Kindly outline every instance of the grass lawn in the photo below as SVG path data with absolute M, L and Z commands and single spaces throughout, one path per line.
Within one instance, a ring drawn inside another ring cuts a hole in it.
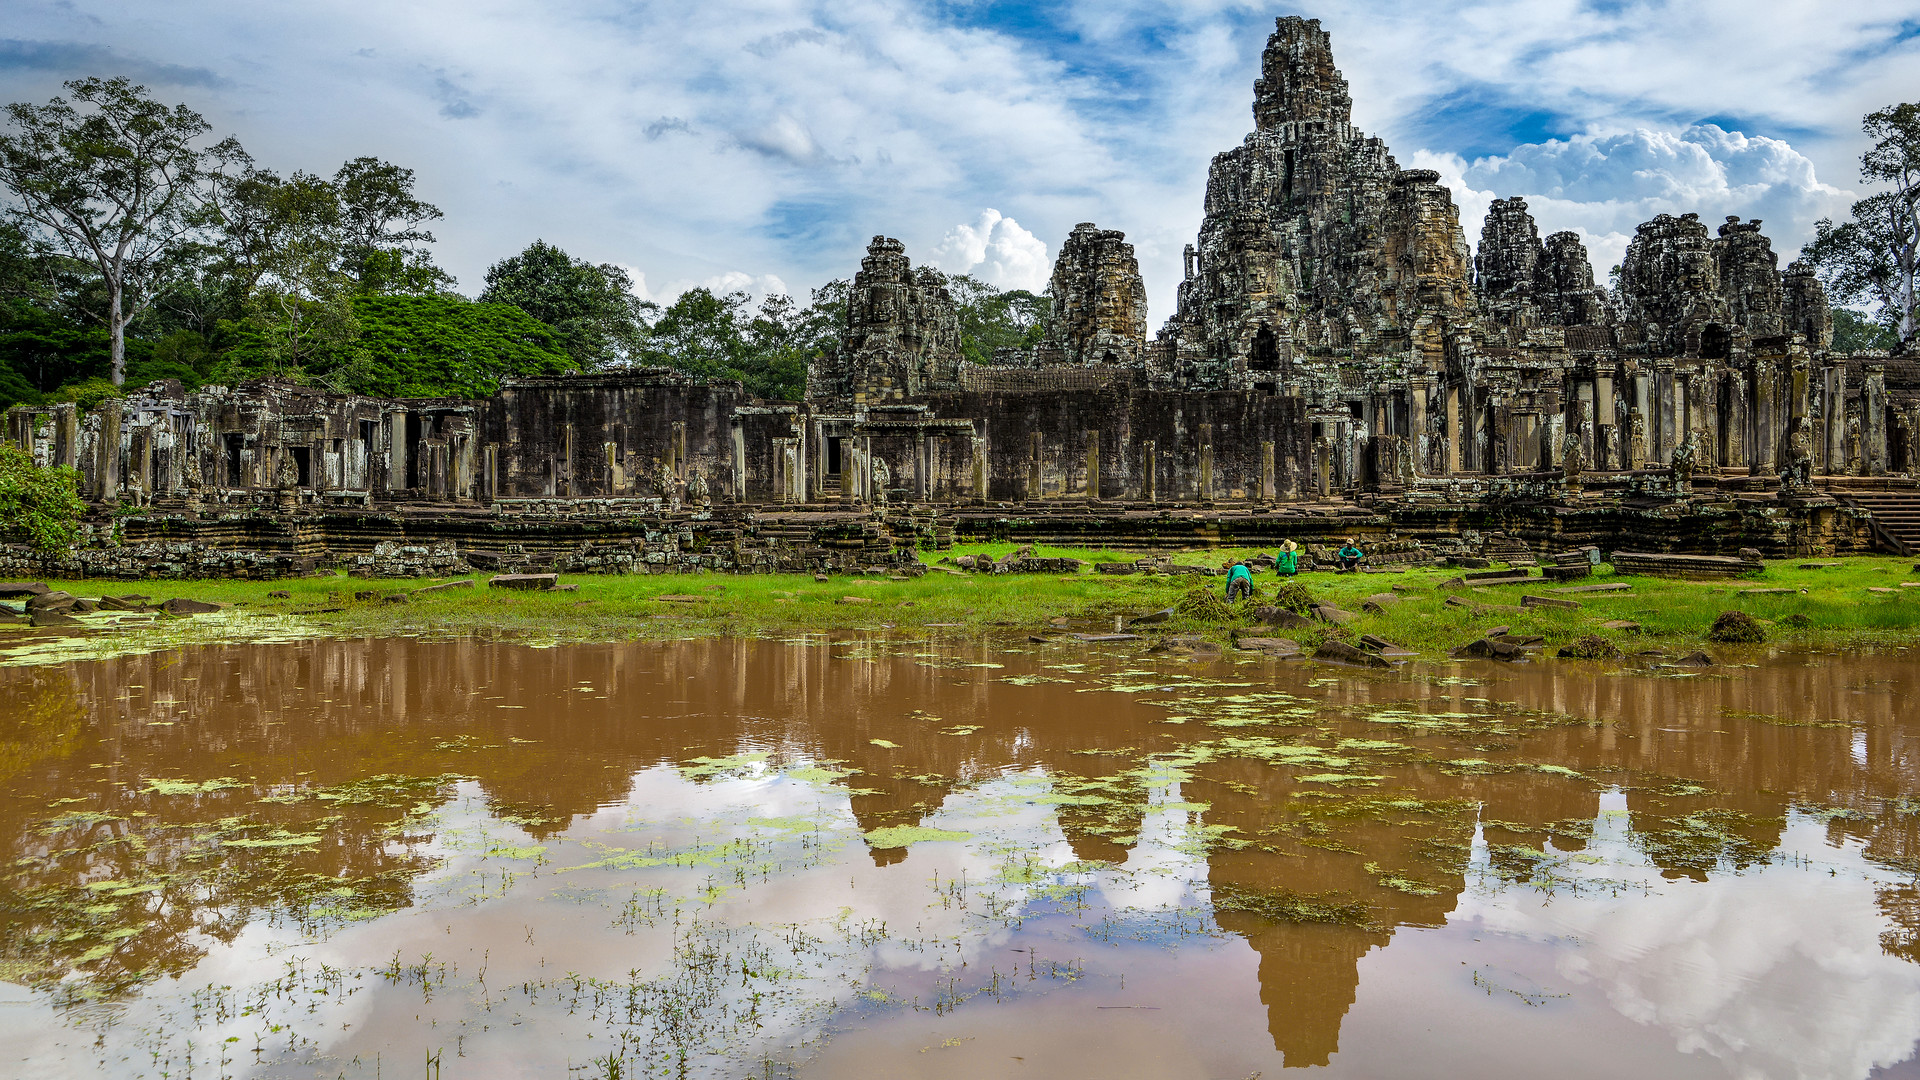
M 487 588 L 480 574 L 473 589 L 411 594 L 405 603 L 353 599 L 357 591 L 388 595 L 418 589 L 432 580 L 370 581 L 342 575 L 272 581 L 47 582 L 82 597 L 138 592 L 157 600 L 185 597 L 237 605 L 261 614 L 297 614 L 324 633 L 340 635 L 485 635 L 551 642 L 872 630 L 1021 635 L 1049 630 L 1049 619 L 1067 618 L 1072 630 L 1113 630 L 1115 617 L 1130 617 L 1172 606 L 1195 587 L 1222 592 L 1223 577 L 1076 574 L 952 575 L 937 570 L 914 580 L 842 575 L 821 583 L 805 575 L 568 575 L 561 580 L 578 591 L 532 593 Z M 1522 594 L 1550 595 L 1551 581 L 1473 588 L 1445 584 L 1461 573 L 1452 569 L 1414 569 L 1404 573 L 1347 575 L 1304 573 L 1296 580 L 1317 598 L 1357 613 L 1366 596 L 1402 586 L 1401 601 L 1379 614 L 1361 614 L 1349 631 L 1375 634 L 1424 653 L 1439 654 L 1497 624 L 1544 636 L 1552 647 L 1592 633 L 1611 639 L 1623 650 L 1699 647 L 1718 613 L 1740 609 L 1763 621 L 1771 643 L 1812 648 L 1902 646 L 1920 636 L 1920 588 L 1901 589 L 1902 581 L 1920 581 L 1911 559 L 1849 558 L 1828 569 L 1800 570 L 1798 560 L 1770 563 L 1762 573 L 1739 579 L 1688 581 L 1611 575 L 1606 568 L 1573 584 L 1631 583 L 1630 591 L 1573 595 L 1581 609 L 1519 608 Z M 1239 629 L 1294 638 L 1311 649 L 1324 631 L 1273 632 L 1254 628 L 1244 603 L 1222 618 L 1175 617 L 1155 630 L 1204 634 L 1224 643 Z M 1214 566 L 1254 550 L 1208 549 L 1174 555 L 1174 562 Z M 1110 561 L 1131 559 L 1129 552 L 1040 548 L 1033 554 Z M 1012 544 L 961 545 L 943 555 L 1006 553 Z M 1275 575 L 1257 574 L 1255 606 L 1275 591 Z M 1638 632 L 1600 629 L 1609 619 L 1637 622 Z M 662 595 L 692 596 L 691 602 L 661 602 Z M 1784 594 L 1747 594 L 1761 588 L 1795 590 Z M 1453 594 L 1478 606 L 1447 605 Z M 3 628 L 0 645 L 20 630 Z

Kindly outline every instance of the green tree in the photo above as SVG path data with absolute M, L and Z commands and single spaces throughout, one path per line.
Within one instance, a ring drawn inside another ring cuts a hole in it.
M 786 294 L 769 294 L 742 330 L 744 349 L 736 370 L 745 387 L 756 396 L 779 400 L 799 400 L 805 396 L 808 364 L 836 345 L 844 331 L 846 304 L 851 284 L 842 278 L 812 291 L 812 302 L 802 309 Z
M 968 275 L 954 275 L 949 279 L 948 288 L 955 301 L 960 326 L 962 353 L 969 362 L 983 365 L 992 363 L 995 350 L 1002 348 L 1029 348 L 1040 343 L 1050 306 L 1049 297 L 1024 290 L 1001 291 L 991 284 Z
M 352 391 L 396 397 L 485 397 L 495 392 L 503 378 L 565 374 L 576 367 L 552 329 L 513 305 L 473 302 L 457 296 L 362 296 L 355 297 L 351 303 L 359 328 L 358 342 L 365 350 L 365 366 L 352 377 Z
M 692 375 L 720 378 L 737 378 L 748 347 L 742 332 L 742 313 L 751 300 L 745 292 L 717 294 L 701 286 L 685 292 L 665 308 L 650 327 L 635 360 L 643 364 L 667 366 Z
M 414 193 L 414 171 L 371 157 L 358 157 L 344 164 L 333 177 L 340 212 L 342 269 L 354 280 L 360 293 L 422 295 L 452 291 L 456 280 L 435 265 L 426 247 L 436 240 L 423 226 L 444 216 L 438 208 L 417 198 Z
M 78 494 L 79 472 L 69 467 L 44 468 L 38 465 L 27 451 L 11 446 L 0 446 L 0 534 L 22 537 L 41 551 L 57 551 L 71 547 L 78 538 L 78 527 L 86 508 Z
M 16 103 L 6 107 L 13 131 L 0 137 L 0 180 L 13 199 L 8 212 L 49 264 L 96 273 L 105 293 L 90 312 L 107 327 L 110 338 L 110 376 L 116 385 L 126 380 L 126 329 L 175 279 L 186 275 L 185 258 L 203 227 L 216 176 L 245 162 L 245 154 L 231 137 L 207 147 L 200 143 L 210 128 L 203 117 L 182 105 L 168 109 L 126 78 L 88 78 L 65 83 L 74 100 L 56 97 L 45 105 Z
M 512 304 L 553 329 L 570 357 L 584 370 L 616 363 L 632 356 L 643 334 L 645 319 L 659 308 L 633 295 L 631 280 L 623 269 L 611 264 L 596 265 L 571 257 L 559 248 L 538 239 L 519 254 L 490 266 L 480 302 Z
M 1854 203 L 1850 220 L 1836 226 L 1830 218 L 1817 222 L 1815 239 L 1802 254 L 1815 265 L 1835 305 L 1873 304 L 1875 320 L 1895 337 L 1898 351 L 1913 351 L 1920 313 L 1916 308 L 1916 293 L 1920 288 L 1920 104 L 1909 103 L 1889 107 L 1865 116 L 1862 127 L 1875 144 L 1862 156 L 1862 178 L 1869 183 L 1891 187 Z
M 1870 350 L 1890 351 L 1899 343 L 1895 333 L 1866 315 L 1850 308 L 1837 307 L 1832 310 L 1833 322 L 1833 335 L 1831 347 L 1834 351 L 1848 353 Z

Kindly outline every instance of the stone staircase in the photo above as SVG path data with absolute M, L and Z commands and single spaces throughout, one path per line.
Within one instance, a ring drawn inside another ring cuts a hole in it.
M 1875 531 L 1883 541 L 1890 541 L 1900 555 L 1909 556 L 1920 554 L 1920 490 L 1885 489 L 1881 490 L 1835 489 L 1831 493 L 1852 505 L 1871 511 L 1878 527 Z

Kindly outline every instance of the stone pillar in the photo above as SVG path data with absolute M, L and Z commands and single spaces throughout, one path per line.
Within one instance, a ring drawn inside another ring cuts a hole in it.
M 484 452 L 484 473 L 483 480 L 485 497 L 491 499 L 500 497 L 498 449 L 496 445 L 488 444 Z
M 1888 461 L 1887 442 L 1885 364 L 1871 363 L 1866 366 L 1866 376 L 1862 390 L 1862 426 L 1866 475 L 1874 476 L 1885 475 Z
M 624 469 L 618 459 L 618 447 L 613 441 L 603 443 L 603 449 L 606 465 L 604 475 L 607 495 L 612 496 L 620 494 L 625 482 Z
M 1036 430 L 1030 434 L 1030 442 L 1026 498 L 1031 501 L 1041 498 L 1043 494 L 1042 449 L 1042 434 Z
M 1617 452 L 1619 440 L 1616 436 L 1618 421 L 1613 379 L 1609 376 L 1598 376 L 1594 381 L 1595 420 L 1595 453 L 1592 459 L 1595 469 L 1603 471 L 1621 469 L 1621 462 L 1607 452 L 1611 449 Z
M 1671 359 L 1656 361 L 1652 387 L 1655 412 L 1648 417 L 1652 445 L 1650 452 L 1655 461 L 1663 464 L 1669 461 L 1674 448 L 1683 434 L 1680 426 L 1684 417 L 1677 407 L 1678 392 Z
M 732 493 L 735 502 L 746 502 L 749 496 L 749 484 L 744 425 L 737 422 L 730 425 L 732 468 Z
M 971 453 L 970 461 L 973 492 L 973 498 L 977 501 L 986 501 L 989 497 L 988 448 L 985 436 L 975 435 L 970 439 Z
M 1461 444 L 1462 436 L 1460 390 L 1459 386 L 1448 386 L 1445 404 L 1446 470 L 1449 475 L 1460 473 L 1462 466 Z
M 1753 384 L 1750 389 L 1752 406 L 1748 427 L 1752 440 L 1749 450 L 1749 466 L 1754 475 L 1768 476 L 1776 475 L 1775 450 L 1781 436 L 1775 372 L 1771 361 L 1755 360 L 1753 367 Z
M 103 502 L 118 502 L 122 410 L 118 400 L 110 399 L 99 406 L 101 418 L 95 457 L 96 500 Z
M 1259 500 L 1264 503 L 1272 502 L 1275 497 L 1275 443 L 1270 440 L 1263 440 L 1261 444 L 1261 464 Z
M 1157 445 L 1155 440 L 1145 440 L 1142 444 L 1142 485 L 1141 496 L 1143 500 L 1149 503 L 1155 502 L 1157 497 L 1156 489 Z
M 1725 390 L 1724 397 L 1726 413 L 1721 419 L 1726 435 L 1725 464 L 1730 467 L 1743 467 L 1751 460 L 1752 452 L 1748 439 L 1750 420 L 1748 405 L 1750 396 L 1746 377 L 1735 369 L 1725 374 Z
M 1831 363 L 1825 368 L 1823 383 L 1824 397 L 1822 414 L 1825 428 L 1820 464 L 1822 471 L 1829 473 L 1844 471 L 1845 453 L 1845 409 L 1847 390 L 1846 366 L 1842 363 Z
M 1086 450 L 1086 498 L 1090 501 L 1097 501 L 1100 497 L 1101 478 L 1100 473 L 1100 432 L 1096 429 L 1088 430 Z
M 669 463 L 677 480 L 686 480 L 688 467 L 686 443 L 686 422 L 677 420 L 672 423 L 671 448 L 672 459 Z
M 1423 380 L 1414 382 L 1409 400 L 1409 440 L 1413 456 L 1412 471 L 1415 476 L 1423 475 L 1429 470 L 1430 439 L 1427 414 L 1430 384 Z
M 387 412 L 388 460 L 386 487 L 389 492 L 403 488 L 406 478 L 410 449 L 406 437 L 407 427 L 405 411 L 397 409 Z M 559 478 L 556 471 L 556 485 Z
M 1200 426 L 1199 471 L 1199 501 L 1203 504 L 1210 504 L 1213 500 L 1213 466 L 1214 458 L 1212 442 L 1212 424 L 1203 422 Z

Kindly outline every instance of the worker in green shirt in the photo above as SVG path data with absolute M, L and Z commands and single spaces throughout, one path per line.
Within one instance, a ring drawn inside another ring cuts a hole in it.
M 1299 552 L 1298 545 L 1290 539 L 1283 542 L 1280 549 L 1276 555 L 1276 570 L 1280 575 L 1291 578 L 1298 573 Z
M 1226 599 L 1230 602 L 1236 598 L 1236 592 L 1243 598 L 1251 598 L 1252 592 L 1251 572 L 1244 561 L 1234 561 L 1229 568 L 1226 592 Z
M 1348 538 L 1343 547 L 1336 553 L 1341 573 L 1348 573 L 1357 572 L 1361 562 L 1364 558 L 1364 552 L 1357 547 L 1353 538 Z

